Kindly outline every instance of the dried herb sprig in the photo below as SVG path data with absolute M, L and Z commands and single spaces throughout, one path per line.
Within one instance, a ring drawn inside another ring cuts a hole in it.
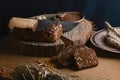
M 61 72 L 58 70 L 54 68 L 53 68 L 41 63 L 42 64 L 34 65 L 21 65 L 17 67 L 16 68 L 13 72 L 13 78 L 16 80 L 83 80 L 81 78 L 77 79 L 75 77 L 69 76 L 62 72 Z

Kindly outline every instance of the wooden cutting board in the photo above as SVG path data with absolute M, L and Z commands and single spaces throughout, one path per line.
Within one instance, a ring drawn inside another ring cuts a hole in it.
M 91 22 L 83 18 L 84 19 L 81 19 L 78 25 L 71 30 L 68 31 L 63 34 L 61 38 L 63 41 L 63 43 L 64 41 L 67 46 L 73 44 L 80 46 L 85 46 L 86 42 L 88 41 L 93 30 L 93 26 Z
M 49 57 L 55 55 L 56 55 L 62 50 L 65 48 L 65 45 L 61 39 L 58 40 L 58 41 L 50 43 L 48 42 L 41 42 L 27 41 L 18 40 L 14 38 L 11 38 L 10 42 L 13 47 L 16 51 L 17 52 L 20 54 L 32 56 L 36 56 Z

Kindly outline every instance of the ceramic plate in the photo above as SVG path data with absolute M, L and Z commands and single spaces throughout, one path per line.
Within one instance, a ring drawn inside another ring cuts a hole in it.
M 93 45 L 101 49 L 111 52 L 116 53 L 120 53 L 120 50 L 113 47 L 107 44 L 106 44 L 105 40 L 106 42 L 105 37 L 107 36 L 107 32 L 104 28 L 103 30 L 98 31 L 94 34 L 91 36 L 90 40 Z

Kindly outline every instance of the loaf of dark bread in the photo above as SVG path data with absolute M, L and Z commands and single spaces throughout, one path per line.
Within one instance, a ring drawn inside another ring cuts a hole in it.
M 62 25 L 58 23 L 52 24 L 46 27 L 42 26 L 38 26 L 38 25 L 39 23 L 36 24 L 37 26 L 32 26 L 33 24 L 30 25 L 33 27 L 27 27 L 29 23 L 31 20 L 31 19 L 16 18 L 12 18 L 12 20 L 10 20 L 10 24 L 9 25 L 11 29 L 11 32 L 12 36 L 16 38 L 17 39 L 31 41 L 37 41 L 50 42 L 54 42 L 58 40 L 62 34 Z M 11 27 L 12 24 L 12 29 Z M 20 27 L 23 26 L 25 27 Z M 18 25 L 19 24 L 21 25 Z
M 83 47 L 71 45 L 72 46 L 69 46 L 64 50 L 60 52 L 58 56 L 58 60 L 60 63 L 61 64 L 66 67 L 67 67 L 74 64 L 78 69 L 82 69 L 90 67 L 97 66 L 99 62 L 98 63 L 98 59 L 94 50 L 90 48 L 86 47 Z

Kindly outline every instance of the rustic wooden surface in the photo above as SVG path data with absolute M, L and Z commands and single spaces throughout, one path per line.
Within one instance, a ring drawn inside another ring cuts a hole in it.
M 19 51 L 17 52 L 25 55 L 38 56 L 42 56 L 46 57 L 50 56 L 49 57 L 54 55 L 58 55 L 56 54 L 58 53 L 65 48 L 65 45 L 61 39 L 60 39 L 55 42 L 49 43 L 51 42 L 41 42 L 27 41 L 18 40 L 13 38 L 10 38 L 11 47 L 12 45 L 16 51 Z
M 97 53 L 99 57 L 99 65 L 96 67 L 91 68 L 82 70 L 77 70 L 79 71 L 72 70 L 68 68 L 64 69 L 66 68 L 60 69 L 60 70 L 65 72 L 69 74 L 70 75 L 79 76 L 83 79 L 81 80 L 119 80 L 120 78 L 119 73 L 120 75 L 120 55 L 108 55 L 111 53 L 106 53 L 103 51 L 102 53 L 98 48 L 97 51 L 98 51 Z M 36 61 L 43 62 L 47 60 L 49 60 L 49 58 L 39 57 L 26 56 L 19 54 L 16 53 L 18 52 L 14 52 L 14 49 L 12 49 L 9 43 L 9 39 L 7 38 L 0 37 L 0 73 L 1 75 L 5 73 L 5 76 L 8 76 L 8 72 L 6 71 L 10 71 L 14 69 L 17 65 L 24 64 L 28 64 L 36 62 Z

